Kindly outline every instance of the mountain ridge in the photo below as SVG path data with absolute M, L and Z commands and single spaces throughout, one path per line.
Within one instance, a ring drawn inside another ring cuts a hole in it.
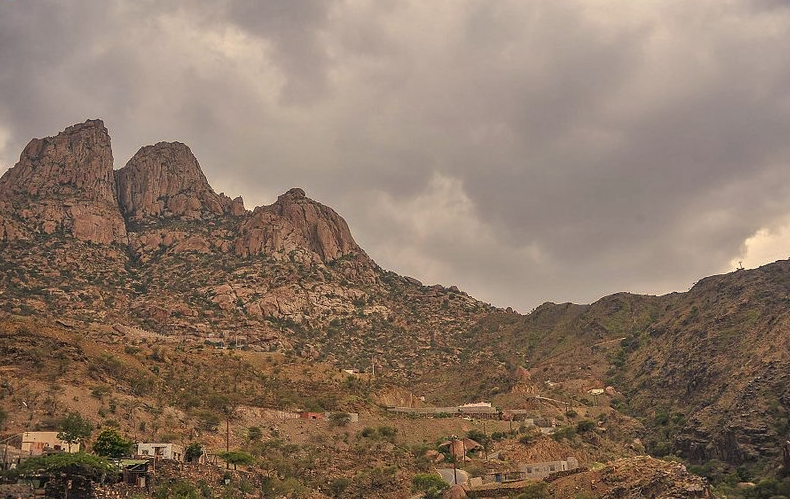
M 790 438 L 790 313 L 790 261 L 780 261 L 763 267 L 703 278 L 689 292 L 655 296 L 615 293 L 588 305 L 545 303 L 526 316 L 492 307 L 451 286 L 429 286 L 381 268 L 356 244 L 345 221 L 332 209 L 308 198 L 301 188 L 290 189 L 270 205 L 244 209 L 243 200 L 214 192 L 187 145 L 163 142 L 141 148 L 123 169 L 112 170 L 110 139 L 101 121 L 89 121 L 49 138 L 33 140 L 24 150 L 17 165 L 0 177 L 0 313 L 72 321 L 85 329 L 137 328 L 194 346 L 239 340 L 250 350 L 369 372 L 437 406 L 488 399 L 502 407 L 524 407 L 537 412 L 542 404 L 554 404 L 559 417 L 570 407 L 607 406 L 644 422 L 643 446 L 654 455 L 677 455 L 698 464 L 718 459 L 734 465 L 778 467 L 782 442 Z
M 0 243 L 6 244 L 6 264 L 17 267 L 18 283 L 11 275 L 5 277 L 6 311 L 46 313 L 84 319 L 89 309 L 98 317 L 167 333 L 201 338 L 212 331 L 223 336 L 241 327 L 259 349 L 294 350 L 304 355 L 338 360 L 350 352 L 337 348 L 329 336 L 340 334 L 358 344 L 351 347 L 353 362 L 372 365 L 353 331 L 377 329 L 385 343 L 392 342 L 411 320 L 392 310 L 406 306 L 425 310 L 442 302 L 450 314 L 439 321 L 460 323 L 493 309 L 454 288 L 432 287 L 383 271 L 355 242 L 346 221 L 332 209 L 308 198 L 302 188 L 291 188 L 271 204 L 246 211 L 241 198 L 232 199 L 213 190 L 188 146 L 174 141 L 142 147 L 123 168 L 113 171 L 110 138 L 101 120 L 87 120 L 52 137 L 32 140 L 16 165 L 0 181 L 0 228 Z M 92 224 L 92 231 L 81 230 L 82 224 L 74 212 L 77 202 Z M 85 180 L 92 175 L 105 179 L 99 196 Z M 430 325 L 417 326 L 413 341 L 397 348 L 424 341 L 418 338 Z M 315 336 L 324 344 L 321 348 L 310 339 Z M 42 257 L 39 250 L 49 251 L 49 258 Z M 85 175 L 66 174 L 86 170 Z M 78 263 L 72 255 L 83 255 Z

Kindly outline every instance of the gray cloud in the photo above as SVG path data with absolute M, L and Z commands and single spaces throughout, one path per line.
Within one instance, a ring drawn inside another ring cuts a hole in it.
M 748 238 L 764 228 L 784 227 L 790 214 L 790 144 L 790 63 L 784 55 L 790 16 L 786 1 L 760 0 L 727 3 L 672 1 L 651 5 L 631 2 L 442 0 L 422 3 L 353 1 L 219 2 L 88 1 L 71 4 L 49 0 L 11 0 L 0 3 L 0 170 L 11 166 L 30 137 L 54 134 L 69 124 L 100 116 L 110 129 L 118 168 L 141 146 L 161 140 L 181 140 L 192 147 L 214 188 L 253 204 L 267 204 L 291 186 L 303 186 L 311 197 L 335 208 L 347 219 L 359 243 L 383 266 L 430 283 L 456 284 L 481 299 L 525 311 L 545 300 L 588 302 L 615 291 L 658 293 L 684 289 L 704 275 L 730 270 L 732 260 L 743 256 Z

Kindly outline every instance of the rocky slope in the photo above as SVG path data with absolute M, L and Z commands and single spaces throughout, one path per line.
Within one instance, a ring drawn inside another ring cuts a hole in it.
M 32 140 L 16 165 L 0 179 L 0 310 L 5 314 L 69 321 L 82 329 L 160 334 L 187 345 L 228 344 L 366 371 L 375 369 L 379 378 L 405 386 L 435 405 L 490 400 L 502 407 L 541 410 L 549 406 L 558 417 L 570 409 L 579 412 L 590 406 L 610 405 L 645 422 L 644 447 L 658 456 L 673 453 L 698 464 L 715 459 L 772 471 L 781 462 L 779 448 L 790 437 L 789 346 L 790 261 L 701 280 L 690 292 L 657 297 L 617 293 L 590 305 L 545 304 L 526 316 L 494 309 L 453 287 L 433 286 L 383 270 L 356 244 L 345 221 L 330 208 L 308 198 L 301 188 L 290 189 L 270 205 L 246 210 L 241 199 L 214 193 L 188 146 L 175 142 L 143 147 L 122 169 L 113 172 L 109 134 L 100 121 L 89 121 L 49 138 Z

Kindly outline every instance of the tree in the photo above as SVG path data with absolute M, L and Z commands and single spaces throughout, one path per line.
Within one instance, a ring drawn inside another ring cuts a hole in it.
M 229 395 L 220 393 L 213 393 L 206 398 L 206 403 L 210 408 L 223 414 L 225 418 L 226 426 L 226 452 L 229 452 L 230 434 L 229 421 L 234 418 L 239 401 L 234 397 L 230 397 Z
M 202 456 L 204 452 L 202 444 L 198 442 L 191 442 L 187 447 L 185 453 L 185 457 L 188 462 L 191 462 L 198 459 Z
M 232 464 L 235 470 L 237 465 L 249 465 L 255 463 L 255 457 L 250 454 L 246 452 L 240 451 L 226 451 L 218 454 L 219 457 L 224 460 L 228 464 Z
M 93 426 L 91 422 L 83 417 L 78 413 L 74 412 L 70 412 L 60 424 L 61 431 L 57 434 L 57 438 L 67 443 L 69 448 L 70 453 L 73 444 L 82 443 L 89 438 L 93 430 Z
M 4 424 L 7 418 L 7 413 L 1 407 L 0 410 L 0 430 L 2 430 Z
M 128 440 L 118 433 L 115 429 L 107 428 L 102 431 L 98 436 L 93 447 L 94 452 L 98 455 L 113 458 L 120 458 L 130 454 L 134 443 L 130 440 Z
M 338 478 L 334 479 L 329 483 L 329 492 L 332 497 L 340 497 L 343 493 L 349 486 L 351 484 L 351 480 L 347 478 L 343 477 Z

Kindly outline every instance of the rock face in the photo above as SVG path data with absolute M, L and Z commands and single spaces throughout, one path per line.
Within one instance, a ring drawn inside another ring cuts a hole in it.
M 80 240 L 103 244 L 127 242 L 127 236 L 124 221 L 119 211 L 113 174 L 113 161 L 109 135 L 101 120 L 89 120 L 82 124 L 72 126 L 54 137 L 32 140 L 21 154 L 20 161 L 0 179 L 0 240 L 28 239 L 37 234 L 50 234 L 62 230 Z
M 418 365 L 415 345 L 454 343 L 453 334 L 491 310 L 490 306 L 440 286 L 429 288 L 380 269 L 355 242 L 345 221 L 334 210 L 308 198 L 301 188 L 292 188 L 273 203 L 247 212 L 241 198 L 232 199 L 213 190 L 188 146 L 164 142 L 141 148 L 122 169 L 113 172 L 109 135 L 100 120 L 72 126 L 56 137 L 31 141 L 18 164 L 0 179 L 0 313 L 50 315 L 59 319 L 134 325 L 154 332 L 186 338 L 204 344 L 206 334 L 225 336 L 242 331 L 250 347 L 264 351 L 291 351 L 322 360 L 363 367 L 371 363 L 368 343 L 399 358 L 389 366 L 392 377 L 438 364 L 433 360 Z M 359 338 L 369 335 L 376 340 L 361 342 Z M 424 314 L 429 319 L 411 320 Z
M 246 213 L 240 198 L 232 202 L 227 196 L 216 194 L 210 186 L 192 152 L 186 145 L 176 142 L 171 143 L 161 142 L 155 145 L 141 148 L 127 164 L 124 168 L 116 172 L 120 204 L 123 215 L 132 222 L 163 217 L 177 217 L 188 220 L 199 220 L 231 213 L 238 216 Z
M 247 256 L 265 253 L 289 253 L 306 248 L 313 254 L 307 260 L 328 262 L 352 253 L 363 253 L 355 242 L 345 221 L 332 209 L 308 199 L 301 188 L 293 188 L 278 198 L 277 202 L 269 206 L 256 208 L 251 217 L 243 223 L 240 229 L 240 236 L 236 241 L 234 249 L 238 256 Z
M 163 142 L 141 148 L 122 169 L 114 172 L 110 138 L 102 120 L 90 120 L 70 127 L 55 137 L 32 140 L 22 153 L 19 163 L 0 178 L 0 240 L 32 239 L 38 235 L 64 231 L 79 240 L 103 244 L 116 243 L 129 244 L 133 252 L 145 260 L 145 253 L 172 247 L 177 251 L 207 253 L 215 249 L 244 257 L 269 254 L 280 260 L 288 256 L 303 262 L 328 262 L 350 254 L 365 254 L 355 242 L 345 221 L 333 210 L 307 198 L 303 189 L 292 188 L 271 205 L 257 208 L 251 213 L 245 210 L 241 197 L 232 199 L 212 189 L 191 150 L 185 144 Z M 238 219 L 233 230 L 187 232 L 160 229 L 158 222 L 169 219 L 188 221 L 223 220 L 229 217 Z

